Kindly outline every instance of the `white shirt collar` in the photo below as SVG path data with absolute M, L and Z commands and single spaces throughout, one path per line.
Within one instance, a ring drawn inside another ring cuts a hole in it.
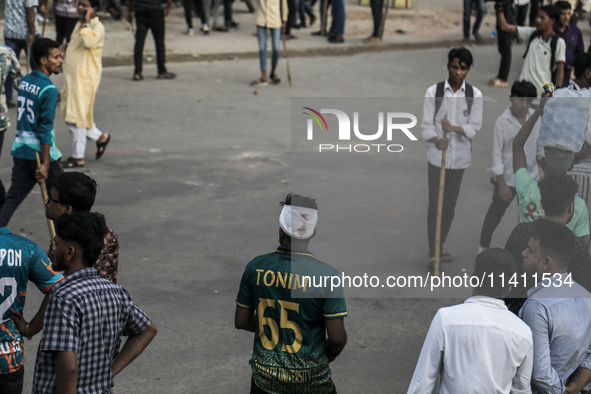
M 476 303 L 490 307 L 498 309 L 503 309 L 507 310 L 505 303 L 502 299 L 495 298 L 487 296 L 480 295 L 476 295 L 469 298 L 464 302 L 465 304 L 472 303 Z
M 453 93 L 457 93 L 458 92 L 454 92 L 449 83 L 448 78 L 446 78 L 444 87 L 444 91 L 448 89 L 452 91 Z M 465 80 L 464 80 L 459 90 L 457 91 L 465 91 Z

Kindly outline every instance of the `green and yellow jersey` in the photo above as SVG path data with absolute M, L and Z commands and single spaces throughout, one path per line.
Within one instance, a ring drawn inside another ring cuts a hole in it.
M 325 320 L 345 317 L 347 313 L 342 287 L 331 289 L 329 280 L 328 287 L 312 287 L 312 277 L 341 276 L 334 268 L 316 259 L 312 253 L 303 249 L 292 249 L 280 247 L 273 253 L 257 257 L 248 264 L 242 277 L 240 288 L 236 301 L 239 307 L 256 309 L 257 319 L 251 365 L 255 384 L 262 390 L 271 394 L 309 393 L 328 394 L 334 390 L 334 385 L 325 348 L 326 344 Z

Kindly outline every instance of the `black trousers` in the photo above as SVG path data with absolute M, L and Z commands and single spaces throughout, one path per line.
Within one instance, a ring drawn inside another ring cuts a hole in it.
M 285 29 L 285 34 L 287 35 L 291 34 L 291 29 L 293 25 L 295 18 L 297 10 L 296 4 L 296 0 L 287 0 L 288 10 L 288 16 Z
M 13 165 L 11 177 L 11 184 L 6 195 L 5 202 L 0 213 L 0 227 L 6 227 L 17 208 L 28 195 L 37 183 L 35 176 L 37 168 L 37 164 L 35 160 L 27 160 L 13 157 Z M 59 161 L 51 161 L 49 166 L 48 179 L 64 171 Z
M 498 51 L 501 56 L 499 71 L 497 78 L 504 81 L 508 81 L 511 67 L 512 55 L 512 42 L 513 36 L 512 34 L 501 30 L 497 23 L 497 31 Z M 506 1 L 504 4 L 504 14 L 506 19 L 509 24 L 515 24 L 515 20 L 510 2 Z
M 158 74 L 166 74 L 165 61 L 165 48 L 164 44 L 165 32 L 165 28 L 164 9 L 160 8 L 135 12 L 136 22 L 136 40 L 134 50 L 134 58 L 135 74 L 142 74 L 142 61 L 144 45 L 148 30 L 151 30 L 155 42 Z
M 192 17 L 192 11 L 194 6 L 202 24 L 207 24 L 207 20 L 208 20 L 204 3 L 205 0 L 183 0 L 184 15 L 186 22 L 188 28 L 193 28 Z
M 69 43 L 71 35 L 79 18 L 73 18 L 63 17 L 56 15 L 55 16 L 56 41 L 59 45 L 63 44 L 64 39 L 66 43 Z
M 1 156 L 3 146 L 4 140 L 6 129 L 0 129 L 0 158 Z
M 482 247 L 489 248 L 492 238 L 494 232 L 498 226 L 506 210 L 510 205 L 516 194 L 516 190 L 514 187 L 510 187 L 512 195 L 509 204 L 505 203 L 499 196 L 499 187 L 498 182 L 495 182 L 495 186 L 491 204 L 485 217 L 480 238 L 480 246 Z
M 455 208 L 461 185 L 464 169 L 454 170 L 446 169 L 445 178 L 444 196 L 443 200 L 441 229 L 440 242 L 440 249 L 443 249 L 443 245 L 449 232 L 455 213 Z M 437 214 L 437 210 L 440 181 L 440 174 L 441 168 L 428 163 L 428 178 L 429 200 L 427 221 L 429 249 L 429 256 L 433 257 L 435 253 L 435 238 Z
M 525 24 L 527 17 L 527 13 L 529 8 L 529 4 L 525 4 L 527 5 L 519 5 L 514 7 L 514 12 L 516 24 L 519 26 L 525 26 Z
M 251 387 L 250 394 L 268 394 L 262 390 L 254 383 L 254 379 L 251 379 Z M 331 394 L 337 394 L 336 388 L 336 386 Z
M 382 16 L 384 5 L 384 0 L 370 0 L 371 9 L 372 13 L 374 29 L 373 30 L 372 36 L 379 39 L 379 32 L 382 21 Z
M 530 14 L 529 19 L 529 26 L 535 26 L 535 21 L 537 17 L 540 6 L 541 0 L 531 0 L 530 4 L 531 4 Z
M 21 394 L 23 388 L 24 366 L 15 372 L 8 374 L 0 374 L 0 393 L 5 394 Z

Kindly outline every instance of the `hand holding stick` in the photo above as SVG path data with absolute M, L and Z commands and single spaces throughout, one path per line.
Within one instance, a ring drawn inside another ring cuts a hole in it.
M 444 199 L 445 177 L 446 155 L 447 147 L 441 151 L 442 154 L 440 176 L 440 182 L 438 199 L 437 210 L 436 228 L 435 237 L 435 252 L 434 275 L 439 277 L 440 269 L 441 233 L 442 213 L 443 197 Z M 447 136 L 447 132 L 443 132 L 443 140 L 446 140 Z M 442 122 L 447 122 L 447 112 Z
M 40 185 L 44 205 L 44 209 L 49 199 L 45 181 L 39 183 Z M 53 222 L 51 219 L 47 218 L 48 226 L 51 239 L 51 241 L 53 244 L 55 243 L 54 239 L 56 234 Z M 39 153 L 36 152 L 37 166 L 38 170 L 41 166 L 41 162 L 40 160 Z

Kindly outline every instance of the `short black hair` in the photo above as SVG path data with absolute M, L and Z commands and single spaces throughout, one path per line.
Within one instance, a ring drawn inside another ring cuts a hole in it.
M 573 61 L 573 65 L 575 74 L 575 78 L 581 78 L 586 71 L 591 68 L 591 53 L 586 52 L 576 55 Z
M 88 0 L 92 8 L 93 8 L 98 11 L 98 10 L 100 6 L 100 0 Z
M 4 186 L 1 180 L 0 181 L 0 212 L 4 204 L 6 195 L 6 191 Z
M 50 189 L 55 188 L 59 194 L 59 199 L 61 204 L 71 206 L 74 212 L 79 212 L 90 211 L 95 201 L 97 186 L 96 182 L 91 178 L 80 172 L 64 172 L 53 177 L 48 184 Z
M 284 201 L 280 202 L 280 206 L 289 205 L 297 206 L 301 207 L 313 209 L 319 209 L 315 199 L 308 197 L 303 196 L 296 194 L 289 193 L 286 196 Z
M 64 240 L 76 243 L 81 248 L 83 264 L 88 267 L 94 267 L 104 245 L 104 238 L 107 232 L 107 226 L 103 215 L 95 212 L 74 212 L 71 214 L 65 213 L 61 215 L 55 223 L 55 228 L 57 236 Z
M 578 185 L 576 181 L 564 173 L 553 173 L 546 176 L 538 182 L 541 198 L 541 204 L 547 216 L 548 215 L 560 215 L 564 213 L 570 204 L 574 202 L 575 196 L 578 191 Z
M 463 62 L 470 69 L 473 64 L 473 58 L 471 52 L 467 48 L 463 47 L 458 47 L 450 50 L 448 54 L 448 63 L 451 63 L 454 58 L 458 58 L 461 65 Z
M 548 5 L 540 7 L 539 11 L 542 11 L 546 13 L 550 19 L 553 19 L 556 23 L 556 21 L 560 16 L 560 9 L 553 5 Z
M 567 1 L 561 0 L 562 1 L 558 1 L 553 5 L 556 7 L 560 10 L 570 10 L 572 9 L 572 5 Z
M 32 46 L 32 55 L 37 65 L 41 65 L 41 59 L 49 56 L 51 50 L 54 49 L 59 48 L 59 44 L 55 41 L 51 39 L 47 38 L 37 38 L 34 42 Z
M 570 261 L 573 256 L 576 243 L 576 239 L 574 234 L 568 227 L 563 224 L 544 219 L 539 219 L 534 222 L 533 229 L 531 237 L 536 241 L 538 241 L 542 254 L 546 256 L 551 256 L 557 263 L 559 267 L 566 270 Z
M 490 248 L 481 252 L 477 257 L 475 261 L 475 266 L 473 276 L 480 278 L 492 274 L 495 279 L 494 281 L 486 280 L 474 289 L 476 294 L 484 295 L 496 298 L 500 298 L 506 295 L 508 290 L 508 281 L 514 274 L 518 272 L 518 267 L 514 257 L 512 254 L 500 248 Z M 504 284 L 496 280 L 503 276 L 507 278 Z
M 530 82 L 524 79 L 524 80 L 514 82 L 511 88 L 511 95 L 515 97 L 527 97 L 533 99 L 537 98 L 537 91 L 534 85 Z

